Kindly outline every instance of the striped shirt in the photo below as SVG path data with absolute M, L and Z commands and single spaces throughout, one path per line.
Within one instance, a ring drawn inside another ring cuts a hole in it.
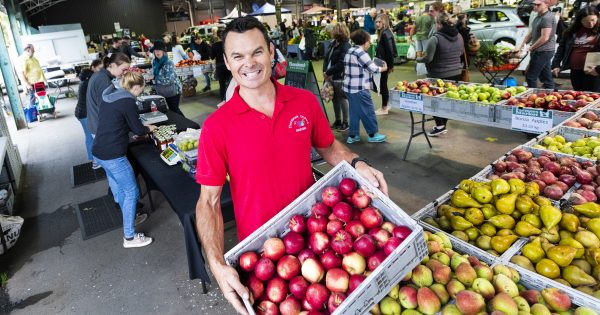
M 372 90 L 372 73 L 380 72 L 380 69 L 371 59 L 367 52 L 365 52 L 361 46 L 354 46 L 349 49 L 344 58 L 344 72 L 343 91 L 347 93 L 356 93 L 365 90 Z

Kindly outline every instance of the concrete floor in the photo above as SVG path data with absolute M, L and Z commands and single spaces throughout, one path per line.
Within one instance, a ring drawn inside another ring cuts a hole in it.
M 82 240 L 74 209 L 77 204 L 106 194 L 107 185 L 105 181 L 74 188 L 71 187 L 71 167 L 86 161 L 81 128 L 73 114 L 75 99 L 61 98 L 57 106 L 60 113 L 58 118 L 32 124 L 29 129 L 12 132 L 25 164 L 24 178 L 17 204 L 19 214 L 26 219 L 19 241 L 8 253 L 0 257 L 0 272 L 6 272 L 10 279 L 0 294 L 0 313 L 29 314 L 179 314 L 183 313 L 226 314 L 234 313 L 214 284 L 209 287 L 209 293 L 203 296 L 199 281 L 188 281 L 187 265 L 181 223 L 159 192 L 154 195 L 158 208 L 139 229 L 156 239 L 150 247 L 125 251 L 121 245 L 122 230 L 116 230 L 86 241 Z M 448 134 L 432 139 L 433 149 L 428 148 L 423 137 L 414 140 L 406 162 L 401 159 L 408 138 L 410 119 L 408 113 L 395 110 L 390 115 L 378 118 L 381 131 L 389 136 L 388 142 L 383 144 L 358 143 L 351 146 L 354 151 L 367 158 L 384 173 L 389 184 L 391 198 L 408 213 L 413 213 L 457 184 L 461 179 L 469 177 L 510 149 L 526 141 L 527 137 L 522 133 L 450 121 Z M 218 102 L 216 89 L 218 84 L 214 83 L 211 92 L 183 99 L 182 109 L 186 116 L 200 123 L 215 109 Z M 415 80 L 414 63 L 398 66 L 391 75 L 390 86 L 399 80 Z M 234 246 L 237 240 L 234 224 L 227 224 L 226 249 Z M 482 77 L 472 71 L 471 81 L 484 82 Z M 338 140 L 345 140 L 345 134 L 335 133 Z M 374 95 L 377 107 L 380 103 L 380 96 Z M 321 62 L 315 62 L 315 69 L 321 69 Z M 328 110 L 331 119 L 333 112 L 329 105 Z

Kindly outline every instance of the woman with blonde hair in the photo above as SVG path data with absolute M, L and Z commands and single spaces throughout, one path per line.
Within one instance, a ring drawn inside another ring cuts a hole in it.
M 375 57 L 376 57 L 386 62 L 387 66 L 387 71 L 381 72 L 379 91 L 382 97 L 382 105 L 381 109 L 376 111 L 376 115 L 387 115 L 389 110 L 388 104 L 389 98 L 389 92 L 387 84 L 388 76 L 393 70 L 394 60 L 397 55 L 397 51 L 395 43 L 394 35 L 390 28 L 390 22 L 388 14 L 381 14 L 377 16 L 375 23 L 378 35 L 378 42 Z
M 94 158 L 103 168 L 110 179 L 109 184 L 122 212 L 124 233 L 123 244 L 124 248 L 130 248 L 147 246 L 152 242 L 152 238 L 146 236 L 142 233 L 135 233 L 136 204 L 139 196 L 139 192 L 135 176 L 131 165 L 126 156 L 127 148 L 129 141 L 129 131 L 139 135 L 144 135 L 157 128 L 152 125 L 147 127 L 142 124 L 137 113 L 136 97 L 142 93 L 144 88 L 144 79 L 140 73 L 129 72 L 122 75 L 119 88 L 111 85 L 102 92 L 102 105 L 100 106 L 98 127 L 92 150 Z
M 334 88 L 333 104 L 335 116 L 335 121 L 331 127 L 335 130 L 344 131 L 349 128 L 348 119 L 348 102 L 342 88 L 344 76 L 344 58 L 348 50 L 351 46 L 349 42 L 349 30 L 343 23 L 337 23 L 333 28 L 331 32 L 332 42 L 329 50 L 324 57 L 323 67 L 324 77 L 325 81 L 331 81 Z

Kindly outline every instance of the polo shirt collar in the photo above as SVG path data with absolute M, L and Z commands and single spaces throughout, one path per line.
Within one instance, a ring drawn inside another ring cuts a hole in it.
M 282 104 L 291 100 L 295 97 L 294 93 L 286 86 L 271 78 L 271 82 L 275 85 L 276 90 L 276 94 L 275 107 L 279 104 L 284 105 Z M 240 97 L 239 92 L 240 86 L 238 85 L 235 89 L 232 97 L 229 102 L 231 102 L 232 108 L 233 111 L 238 114 L 241 114 L 251 110 L 251 107 Z

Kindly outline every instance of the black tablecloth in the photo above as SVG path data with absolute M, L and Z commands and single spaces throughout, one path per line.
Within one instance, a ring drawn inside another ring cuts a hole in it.
M 200 129 L 200 125 L 197 123 L 181 115 L 170 110 L 167 110 L 166 114 L 168 119 L 169 120 L 154 124 L 157 126 L 175 124 L 177 129 L 175 130 L 178 132 L 184 131 L 189 128 L 196 129 Z

